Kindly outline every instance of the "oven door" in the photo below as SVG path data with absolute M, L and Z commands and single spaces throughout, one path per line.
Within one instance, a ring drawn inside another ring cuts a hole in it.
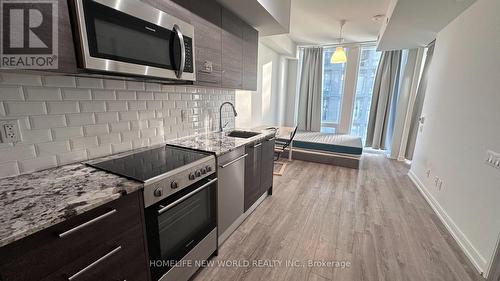
M 170 270 L 175 263 L 179 261 L 195 247 L 204 238 L 216 228 L 216 184 L 217 178 L 212 179 L 206 178 L 149 207 L 145 209 L 148 246 L 150 259 L 150 266 L 153 280 L 159 280 L 164 274 Z M 208 253 L 208 256 L 213 253 Z
M 75 0 L 80 38 L 80 57 L 81 67 L 91 70 L 171 79 L 194 80 L 192 40 L 194 30 L 192 26 L 140 1 L 98 0 Z

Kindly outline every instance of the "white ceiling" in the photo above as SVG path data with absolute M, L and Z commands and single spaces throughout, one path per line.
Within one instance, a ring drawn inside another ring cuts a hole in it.
M 338 38 L 340 25 L 340 20 L 347 19 L 343 32 L 344 42 L 354 42 L 375 41 L 381 26 L 381 22 L 373 22 L 372 17 L 378 14 L 386 14 L 390 0 L 292 0 L 291 7 L 291 13 L 290 34 L 292 39 L 300 44 L 325 44 L 338 42 Z

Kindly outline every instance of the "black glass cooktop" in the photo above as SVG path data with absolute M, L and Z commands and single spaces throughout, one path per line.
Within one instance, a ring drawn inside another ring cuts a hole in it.
M 96 163 L 89 163 L 90 166 L 133 179 L 143 182 L 147 180 L 168 172 L 208 156 L 208 154 L 191 150 L 168 146 L 152 149 L 131 154 L 120 158 L 108 160 Z

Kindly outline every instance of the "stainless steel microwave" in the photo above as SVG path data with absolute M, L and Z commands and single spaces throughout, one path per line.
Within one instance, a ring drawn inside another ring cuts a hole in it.
M 193 26 L 138 0 L 73 0 L 72 5 L 77 42 L 77 54 L 80 67 L 91 72 L 137 76 L 165 79 L 195 81 L 194 58 L 194 30 Z

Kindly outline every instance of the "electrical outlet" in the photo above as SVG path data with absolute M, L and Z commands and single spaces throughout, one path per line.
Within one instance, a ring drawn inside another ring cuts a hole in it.
M 500 169 L 500 154 L 490 150 L 490 151 L 486 152 L 488 153 L 488 156 L 485 162 L 486 162 L 486 164 L 495 168 Z
M 20 142 L 21 140 L 21 135 L 20 133 L 18 120 L 12 119 L 8 120 L 0 120 L 0 134 L 2 142 L 3 143 L 13 143 Z
M 429 178 L 431 174 L 431 170 L 429 168 L 426 172 L 427 179 L 428 178 Z

